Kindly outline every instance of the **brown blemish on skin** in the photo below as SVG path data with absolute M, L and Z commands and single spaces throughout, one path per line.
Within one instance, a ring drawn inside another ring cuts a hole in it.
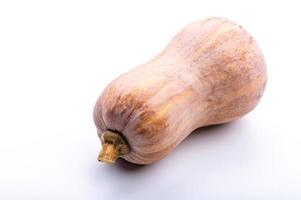
M 131 93 L 123 95 L 118 95 L 118 98 L 114 101 L 116 102 L 112 101 L 109 103 L 113 106 L 110 106 L 110 107 L 105 114 L 109 120 L 115 122 L 114 124 L 118 124 L 118 125 L 117 129 L 115 126 L 115 130 L 122 131 L 124 128 L 129 122 L 134 112 L 138 110 L 146 110 L 147 106 L 144 101 L 143 98 L 139 97 L 135 91 L 131 92 Z
M 136 132 L 138 136 L 136 137 L 141 137 L 141 135 L 148 137 L 148 139 L 154 142 L 158 142 L 160 138 L 160 133 L 164 132 L 168 125 L 168 121 L 167 121 L 170 110 L 188 96 L 192 94 L 193 91 L 192 88 L 188 88 L 187 90 L 183 92 L 172 97 L 162 105 L 155 110 L 155 109 L 147 109 L 138 117 L 140 122 L 136 128 L 135 127 L 135 132 Z
M 164 132 L 166 127 L 167 127 L 167 119 L 163 116 L 159 116 L 156 111 L 150 110 L 146 110 L 146 111 L 142 113 L 139 117 L 139 122 L 135 128 L 134 130 L 135 134 L 135 139 L 138 140 L 144 140 L 154 142 L 158 142 L 160 138 L 160 133 Z M 142 143 L 142 145 L 146 145 L 144 144 Z

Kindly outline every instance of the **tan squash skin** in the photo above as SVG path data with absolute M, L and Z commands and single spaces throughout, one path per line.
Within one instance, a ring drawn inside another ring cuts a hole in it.
M 216 124 L 230 122 L 243 116 L 255 107 L 263 93 L 267 79 L 265 63 L 262 53 L 253 38 L 240 26 L 224 18 L 209 18 L 192 23 L 175 36 L 164 50 L 150 61 L 120 76 L 106 87 L 96 103 L 94 111 L 94 118 L 99 137 L 108 129 L 116 131 L 123 136 L 129 146 L 129 152 L 119 156 L 130 162 L 138 164 L 150 164 L 163 158 L 170 152 L 196 128 Z

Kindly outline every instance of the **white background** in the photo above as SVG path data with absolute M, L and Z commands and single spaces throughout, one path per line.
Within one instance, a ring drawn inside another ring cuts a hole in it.
M 185 199 L 245 199 L 251 200 L 258 199 L 301 199 L 301 99 L 300 95 L 301 79 L 301 11 L 297 1 L 188 1 L 70 1 L 59 0 L 43 1 L 5 1 L 0 1 L 0 199 L 6 200 L 15 199 L 70 199 L 109 200 L 120 199 L 124 200 Z M 168 41 L 183 27 L 191 22 L 209 16 L 219 16 L 228 18 L 244 26 L 254 37 L 262 48 L 267 61 L 269 80 L 263 99 L 255 110 L 242 119 L 230 124 L 197 130 L 163 160 L 150 166 L 138 167 L 121 161 L 114 165 L 108 165 L 95 161 L 101 146 L 97 137 L 92 117 L 92 112 L 96 99 L 104 87 L 120 74 L 147 61 L 164 48 Z

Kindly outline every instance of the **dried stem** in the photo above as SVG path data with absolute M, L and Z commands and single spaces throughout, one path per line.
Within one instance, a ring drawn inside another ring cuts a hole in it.
M 123 137 L 122 137 L 120 133 L 114 131 L 108 130 L 102 134 L 101 140 L 102 144 L 102 149 L 99 154 L 98 159 L 99 161 L 111 164 L 114 163 L 117 159 L 119 157 L 128 153 L 129 153 L 130 150 L 129 146 Z

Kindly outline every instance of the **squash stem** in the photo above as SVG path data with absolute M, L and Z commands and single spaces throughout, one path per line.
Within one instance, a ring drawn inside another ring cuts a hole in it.
M 118 158 L 130 152 L 130 148 L 126 141 L 125 140 L 121 135 L 120 133 L 114 131 L 108 130 L 104 132 L 103 132 L 101 137 L 102 147 L 98 157 L 98 161 L 99 161 L 111 164 L 115 162 Z
M 102 148 L 100 152 L 98 157 L 98 161 L 99 161 L 112 164 L 113 162 L 114 164 L 117 159 L 119 155 L 118 156 L 118 151 L 116 145 L 107 143 L 106 143 L 102 145 Z

